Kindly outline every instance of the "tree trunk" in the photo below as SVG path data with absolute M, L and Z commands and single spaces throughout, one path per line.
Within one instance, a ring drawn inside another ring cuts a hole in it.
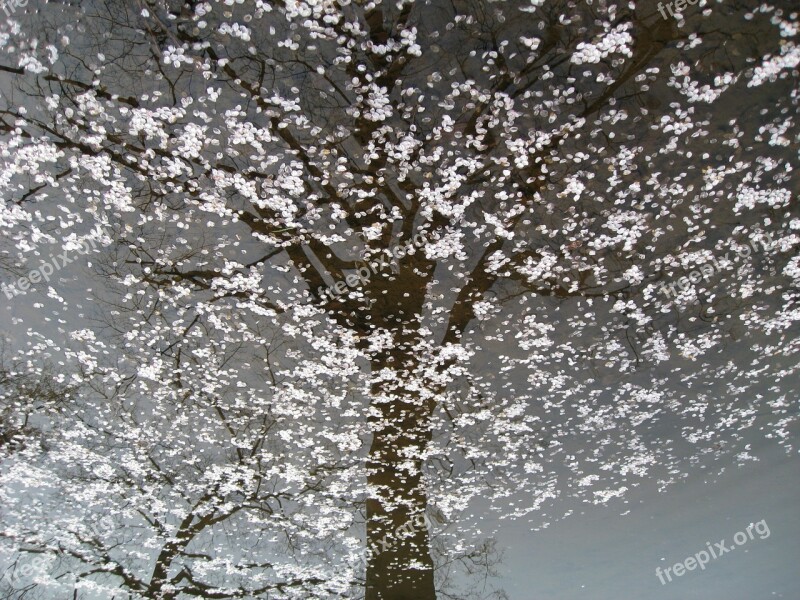
M 432 600 L 436 599 L 429 535 L 424 518 L 427 501 L 427 495 L 422 481 L 421 456 L 430 438 L 430 405 L 413 393 L 397 385 L 409 371 L 414 361 L 410 356 L 403 357 L 395 350 L 373 360 L 372 372 L 377 373 L 384 368 L 391 368 L 396 374 L 392 381 L 373 384 L 373 407 L 376 411 L 375 427 L 367 465 L 370 494 L 366 504 L 368 560 L 366 578 L 366 600 Z

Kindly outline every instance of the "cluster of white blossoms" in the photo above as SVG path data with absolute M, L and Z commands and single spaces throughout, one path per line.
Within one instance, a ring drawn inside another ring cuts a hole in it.
M 728 74 L 723 77 L 716 77 L 714 86 L 706 84 L 701 86 L 697 81 L 693 81 L 688 77 L 684 77 L 681 81 L 674 77 L 669 78 L 668 85 L 677 88 L 687 99 L 690 103 L 699 102 L 704 102 L 710 104 L 717 100 L 730 86 L 736 83 L 737 79 Z
M 227 34 L 245 41 L 250 41 L 251 37 L 250 29 L 245 26 L 235 23 L 232 25 L 228 23 L 223 23 L 218 30 L 222 35 Z
M 597 43 L 592 43 L 580 42 L 576 47 L 576 51 L 571 58 L 571 62 L 575 64 L 597 63 L 611 54 L 616 53 L 631 57 L 632 53 L 630 47 L 633 43 L 633 39 L 631 35 L 627 30 L 631 28 L 631 23 L 623 23 L 618 25 L 601 38 Z
M 770 134 L 769 145 L 774 146 L 783 146 L 788 148 L 792 143 L 791 139 L 785 136 L 788 131 L 793 128 L 794 121 L 791 117 L 784 120 L 778 120 L 772 123 L 763 125 L 759 129 L 759 135 L 755 141 L 761 141 L 765 133 Z
M 590 243 L 592 247 L 598 250 L 608 247 L 612 247 L 622 243 L 624 252 L 631 251 L 639 238 L 646 234 L 649 228 L 644 216 L 632 211 L 621 211 L 610 216 L 604 226 L 613 233 L 611 235 L 604 233 L 596 236 Z
M 800 63 L 800 48 L 793 42 L 788 42 L 781 47 L 781 56 L 774 56 L 764 60 L 761 66 L 755 67 L 752 78 L 748 83 L 748 87 L 753 87 L 761 85 L 766 81 L 775 81 L 784 69 L 795 69 Z
M 773 208 L 779 208 L 788 205 L 791 199 L 791 193 L 789 189 L 782 188 L 767 190 L 760 190 L 749 186 L 743 185 L 737 192 L 737 201 L 734 210 L 737 214 L 741 214 L 743 208 L 751 210 L 758 204 L 765 204 Z
M 368 88 L 365 111 L 363 111 L 365 118 L 371 121 L 382 121 L 390 117 L 393 111 L 386 87 L 380 87 L 372 83 Z
M 182 63 L 192 64 L 193 59 L 185 54 L 185 50 L 182 48 L 177 48 L 174 46 L 168 46 L 163 53 L 163 60 L 164 64 L 171 64 L 175 68 L 179 68 Z
M 411 28 L 402 30 L 400 33 L 401 37 L 401 44 L 407 49 L 407 53 L 417 57 L 422 55 L 421 47 L 416 43 L 417 37 L 417 30 L 416 26 Z
M 522 36 L 519 38 L 521 43 L 531 50 L 536 50 L 539 46 L 542 40 L 538 38 L 531 38 Z

